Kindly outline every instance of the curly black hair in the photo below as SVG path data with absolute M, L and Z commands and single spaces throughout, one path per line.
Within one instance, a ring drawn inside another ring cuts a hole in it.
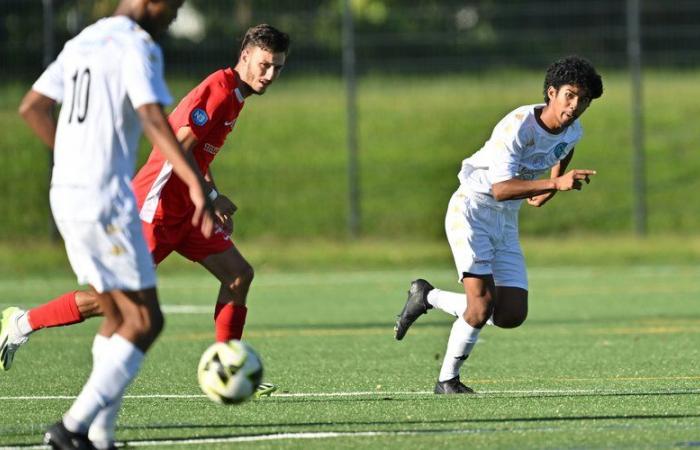
M 602 79 L 590 62 L 583 58 L 576 56 L 567 56 L 552 63 L 547 69 L 545 77 L 543 90 L 545 103 L 549 103 L 549 99 L 547 93 L 548 88 L 551 86 L 558 90 L 562 85 L 575 85 L 584 90 L 586 96 L 592 100 L 601 97 L 603 90 Z
M 281 31 L 268 24 L 260 24 L 248 29 L 242 41 L 241 52 L 248 46 L 256 46 L 264 50 L 274 53 L 287 53 L 290 45 L 290 38 L 288 34 Z

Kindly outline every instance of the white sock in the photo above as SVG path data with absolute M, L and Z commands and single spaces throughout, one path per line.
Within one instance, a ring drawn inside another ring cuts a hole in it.
M 430 291 L 427 296 L 427 301 L 434 307 L 456 317 L 462 317 L 467 305 L 466 294 L 446 291 L 435 288 Z
M 467 357 L 471 352 L 478 338 L 481 329 L 473 328 L 460 316 L 454 322 L 448 341 L 447 348 L 438 380 L 441 381 L 446 381 L 459 375 L 460 369 Z
M 104 355 L 94 366 L 91 374 L 82 391 L 72 406 L 63 418 L 63 423 L 70 432 L 86 433 L 99 411 L 121 398 L 127 386 L 135 376 L 139 369 L 144 357 L 143 352 L 122 336 L 115 333 L 104 347 Z
M 23 311 L 17 318 L 16 321 L 17 331 L 23 335 L 22 337 L 27 337 L 34 331 L 31 326 L 29 322 L 27 311 Z
M 108 449 L 114 446 L 116 422 L 118 412 L 122 402 L 122 396 L 111 404 L 102 409 L 98 412 L 89 428 L 88 435 L 89 439 L 97 449 Z M 92 348 L 93 362 L 95 366 L 105 355 L 105 349 L 109 341 L 108 337 L 97 334 L 94 339 Z

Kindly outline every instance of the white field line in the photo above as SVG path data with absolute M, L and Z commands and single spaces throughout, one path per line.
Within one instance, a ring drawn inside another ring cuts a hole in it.
M 185 305 L 165 304 L 161 304 L 161 308 L 164 313 L 173 315 L 182 314 L 213 314 L 213 305 Z
M 689 389 L 655 390 L 631 390 L 569 389 L 501 390 L 480 390 L 476 397 L 491 395 L 501 396 L 514 395 L 539 396 L 556 395 L 608 395 L 663 394 L 700 394 L 700 388 L 693 388 Z M 339 397 L 380 397 L 393 396 L 434 395 L 432 391 L 357 391 L 353 392 L 327 392 L 293 393 L 274 393 L 271 398 L 308 398 Z M 127 399 L 188 399 L 207 398 L 202 394 L 135 394 L 123 396 Z M 76 398 L 75 396 L 61 395 L 49 395 L 39 396 L 0 396 L 0 401 L 23 400 L 71 400 Z
M 267 434 L 247 436 L 238 436 L 215 438 L 197 438 L 173 440 L 156 440 L 128 441 L 124 443 L 116 443 L 117 447 L 156 446 L 196 445 L 234 443 L 263 441 L 286 440 L 315 439 L 323 439 L 343 437 L 371 437 L 394 436 L 436 435 L 459 434 L 474 434 L 486 431 L 495 431 L 490 429 L 484 430 L 475 429 L 471 430 L 460 430 L 397 431 L 370 431 L 348 432 L 308 432 Z M 0 447 L 0 450 L 32 449 L 49 449 L 48 445 L 29 445 L 18 447 Z
M 299 440 L 367 437 L 402 436 L 458 435 L 503 432 L 512 432 L 511 428 L 476 428 L 472 429 L 417 430 L 402 430 L 398 431 L 380 430 L 350 432 L 311 432 L 277 433 L 242 436 L 234 436 L 207 438 L 194 438 L 151 440 L 136 440 L 116 443 L 117 448 L 123 448 L 143 446 L 172 446 L 195 445 L 200 446 L 204 445 L 234 443 L 285 440 Z M 562 430 L 561 426 L 541 426 L 529 427 L 523 431 L 552 432 Z M 0 450 L 48 449 L 47 445 L 24 445 L 19 447 L 0 447 Z M 605 425 L 589 428 L 589 431 L 602 430 L 611 430 L 610 426 Z M 636 428 L 629 425 L 622 425 L 614 428 Z M 698 442 L 688 442 L 687 444 L 695 446 Z M 668 423 L 663 426 L 668 428 Z

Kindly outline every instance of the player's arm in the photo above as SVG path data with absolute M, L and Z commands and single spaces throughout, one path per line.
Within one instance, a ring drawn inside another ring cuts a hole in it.
M 595 170 L 581 169 L 574 169 L 562 175 L 555 178 L 532 180 L 522 180 L 515 178 L 500 182 L 492 185 L 492 193 L 495 200 L 499 201 L 523 199 L 557 191 L 581 190 L 583 182 L 590 183 L 590 176 L 597 174 Z
M 207 182 L 210 190 L 208 195 L 214 206 L 215 215 L 225 234 L 232 235 L 234 230 L 233 215 L 237 209 L 237 207 L 226 195 L 220 194 L 217 188 L 210 168 L 205 175 L 205 179 Z
M 31 88 L 26 94 L 22 100 L 19 107 L 19 113 L 33 131 L 47 147 L 53 148 L 56 134 L 56 120 L 54 116 L 54 109 L 57 102 L 53 99 Z
M 550 169 L 550 179 L 556 178 L 560 176 L 565 172 L 567 167 L 571 160 L 575 149 L 574 148 L 560 161 Z M 527 198 L 527 203 L 532 206 L 539 207 L 543 206 L 546 203 L 553 198 L 557 191 L 552 191 L 550 192 Z
M 237 209 L 237 206 L 225 195 L 219 193 L 215 183 L 210 168 L 205 175 L 205 177 L 211 188 L 209 198 L 212 200 L 217 218 L 221 224 L 225 233 L 229 235 L 233 234 L 233 215 Z
M 230 199 L 224 195 L 219 194 L 212 176 L 209 169 L 203 176 L 206 188 L 205 193 L 213 205 L 214 213 L 224 230 L 228 234 L 232 234 L 233 228 L 232 216 L 237 208 Z M 189 126 L 184 126 L 179 128 L 176 134 L 177 139 L 185 152 L 191 154 L 193 149 L 200 141 Z
M 238 208 L 226 195 L 221 194 L 216 186 L 210 167 L 204 176 L 204 177 L 211 189 L 209 192 L 209 197 L 213 202 L 218 216 L 218 213 L 222 213 L 228 216 L 232 216 Z
M 185 152 L 178 140 L 172 131 L 161 105 L 157 103 L 148 103 L 137 108 L 138 113 L 146 136 L 154 146 L 158 148 L 163 155 L 172 165 L 175 173 L 189 188 L 191 199 L 195 207 L 192 221 L 193 225 L 201 224 L 202 233 L 207 237 L 211 235 L 213 227 L 213 208 L 205 193 L 205 182 L 199 171 L 192 155 L 191 151 Z

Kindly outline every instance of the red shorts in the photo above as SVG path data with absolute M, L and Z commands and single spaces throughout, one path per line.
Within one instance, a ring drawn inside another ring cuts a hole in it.
M 156 265 L 164 260 L 173 250 L 194 262 L 200 262 L 208 256 L 226 251 L 233 246 L 231 239 L 220 227 L 215 226 L 212 235 L 207 239 L 201 233 L 199 226 L 192 226 L 190 217 L 177 222 L 167 223 L 157 220 L 152 223 L 142 222 L 142 228 L 145 239 L 154 261 Z

